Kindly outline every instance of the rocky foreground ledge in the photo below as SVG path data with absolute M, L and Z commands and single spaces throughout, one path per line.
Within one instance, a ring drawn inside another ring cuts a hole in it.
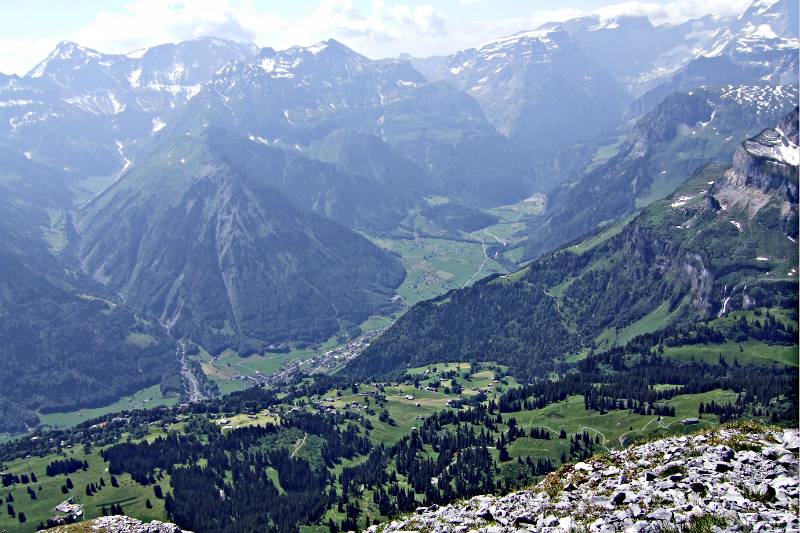
M 167 533 L 192 533 L 183 530 L 174 524 L 157 521 L 147 522 L 143 522 L 137 519 L 120 515 L 101 517 L 77 523 L 44 530 L 48 533 Z
M 797 531 L 800 527 L 798 516 L 798 452 L 800 448 L 800 431 L 763 428 L 749 423 L 698 434 L 663 439 L 596 456 L 588 461 L 562 467 L 533 488 L 499 497 L 479 496 L 456 505 L 422 508 L 401 520 L 371 527 L 370 532 L 413 531 L 438 532 L 572 531 Z

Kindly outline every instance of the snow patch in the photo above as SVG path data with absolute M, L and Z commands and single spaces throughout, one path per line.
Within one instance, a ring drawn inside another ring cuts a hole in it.
M 479 48 L 481 52 L 489 52 L 498 50 L 505 47 L 515 46 L 524 40 L 538 40 L 548 48 L 556 48 L 557 46 L 552 39 L 552 34 L 561 30 L 534 30 L 532 31 L 525 31 L 509 36 L 490 41 L 480 46 Z
M 699 124 L 703 127 L 705 127 L 713 121 L 716 114 L 717 110 L 718 109 L 714 108 L 710 117 L 708 121 L 706 122 L 699 122 Z
M 266 145 L 269 145 L 269 141 L 266 139 L 262 137 L 258 136 L 253 136 L 252 134 L 248 137 L 250 141 Z
M 152 126 L 153 124 L 152 131 L 154 133 L 156 133 L 162 130 L 166 125 L 166 124 L 160 117 L 156 117 L 152 119 Z
M 105 98 L 102 94 L 76 96 L 62 99 L 63 102 L 77 107 L 87 112 L 94 114 L 117 114 L 125 110 L 126 105 L 118 101 L 113 92 L 110 91 L 105 94 Z
M 274 59 L 268 58 L 264 58 L 259 64 L 260 68 L 262 68 L 265 72 L 270 73 L 274 70 L 275 64 L 275 63 Z
M 800 165 L 800 147 L 794 144 L 780 128 L 776 128 L 775 130 L 781 137 L 781 144 L 778 148 L 778 152 L 783 161 L 793 166 L 797 166 Z
M 692 198 L 695 198 L 692 196 L 680 196 L 677 201 L 673 202 L 669 207 L 676 208 L 686 205 Z
M 117 114 L 125 110 L 126 106 L 125 104 L 119 102 L 116 98 L 113 92 L 109 92 L 108 97 L 109 95 L 109 100 L 111 104 L 111 114 Z
M 187 91 L 187 95 L 186 96 L 187 100 L 190 100 L 196 96 L 200 91 L 202 87 L 202 85 L 200 84 L 196 84 L 191 86 L 186 87 Z
M 35 103 L 31 100 L 19 99 L 10 99 L 5 101 L 0 101 L 0 108 L 7 107 L 18 107 L 25 106 Z
M 142 72 L 142 68 L 140 67 L 129 74 L 127 78 L 131 87 L 134 88 L 138 88 L 140 85 L 140 80 Z
M 306 48 L 307 51 L 316 56 L 323 51 L 328 48 L 328 42 L 323 41 L 316 44 Z
M 762 24 L 755 26 L 749 25 L 745 31 L 748 37 L 753 38 L 774 39 L 778 39 L 779 37 L 774 31 L 769 24 Z
M 473 60 L 469 60 L 464 62 L 460 65 L 450 68 L 450 73 L 453 75 L 457 75 L 459 74 L 466 69 L 470 67 L 471 67 L 474 62 Z

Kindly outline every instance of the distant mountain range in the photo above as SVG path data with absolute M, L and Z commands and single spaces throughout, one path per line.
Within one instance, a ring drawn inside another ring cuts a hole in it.
M 697 87 L 708 86 L 767 84 L 772 85 L 796 85 L 798 81 L 798 48 L 800 44 L 798 37 L 798 3 L 791 0 L 757 0 L 740 16 L 715 32 L 713 41 L 679 70 L 666 82 L 651 89 L 632 107 L 633 113 L 651 108 L 670 92 L 691 90 Z
M 277 50 L 212 38 L 161 45 L 127 54 L 106 54 L 65 41 L 25 76 L 0 75 L 0 163 L 0 258 L 8 275 L 0 276 L 0 334 L 7 356 L 0 359 L 0 381 L 14 377 L 18 387 L 0 390 L 0 413 L 15 413 L 0 430 L 36 424 L 34 412 L 108 403 L 125 394 L 160 383 L 164 391 L 181 390 L 175 341 L 189 338 L 215 356 L 229 349 L 245 354 L 308 346 L 336 335 L 351 336 L 369 316 L 401 310 L 397 290 L 406 275 L 398 257 L 376 246 L 375 239 L 389 235 L 413 240 L 416 230 L 407 220 L 420 217 L 458 239 L 497 220 L 487 209 L 522 201 L 535 193 L 546 193 L 544 213 L 519 231 L 527 261 L 601 228 L 605 228 L 675 190 L 700 165 L 730 161 L 738 141 L 783 117 L 797 101 L 797 2 L 758 0 L 738 19 L 707 17 L 675 26 L 654 26 L 644 18 L 584 18 L 536 28 L 445 57 L 372 60 L 331 39 L 312 46 Z M 552 314 L 555 302 L 539 297 L 530 312 Z M 577 347 L 556 320 L 552 334 Z M 667 290 L 665 286 L 642 285 L 642 290 Z
M 618 121 L 627 99 L 625 91 L 616 79 L 603 67 L 601 62 L 587 55 L 576 39 L 561 27 L 553 29 L 519 33 L 439 60 L 420 60 L 419 67 L 432 79 L 443 79 L 476 98 L 491 122 L 497 129 L 534 158 L 551 154 L 559 147 L 590 138 Z

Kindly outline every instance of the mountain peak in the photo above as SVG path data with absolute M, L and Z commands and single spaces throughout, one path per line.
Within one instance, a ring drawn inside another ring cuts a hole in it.
M 55 48 L 53 53 L 57 53 L 61 56 L 65 58 L 70 58 L 75 52 L 84 53 L 90 50 L 86 48 L 73 41 L 67 40 L 63 40 L 57 44 Z
M 218 46 L 223 47 L 233 45 L 246 44 L 240 42 L 208 35 L 202 35 L 190 40 L 190 42 L 206 43 L 213 46 Z
M 614 30 L 622 28 L 633 29 L 643 29 L 645 30 L 653 28 L 653 24 L 647 16 L 643 16 L 623 15 L 624 16 L 608 17 L 609 18 L 596 17 L 597 24 L 589 29 L 591 31 L 610 30 Z
M 553 48 L 557 47 L 559 42 L 571 39 L 569 33 L 561 26 L 554 26 L 544 29 L 523 31 L 485 43 L 478 48 L 482 51 L 494 51 L 509 47 L 513 47 L 524 42 L 537 41 L 543 44 L 548 48 Z
M 101 58 L 101 54 L 95 50 L 84 47 L 72 41 L 65 40 L 58 43 L 52 52 L 42 61 L 33 68 L 26 76 L 33 78 L 41 77 L 45 73 L 47 66 L 56 61 L 66 61 L 78 57 L 83 58 L 88 57 L 97 59 Z
M 296 52 L 307 53 L 316 56 L 324 56 L 347 57 L 362 59 L 366 58 L 337 40 L 332 38 L 315 43 L 310 46 L 305 47 L 299 46 L 294 46 L 284 51 L 290 53 Z

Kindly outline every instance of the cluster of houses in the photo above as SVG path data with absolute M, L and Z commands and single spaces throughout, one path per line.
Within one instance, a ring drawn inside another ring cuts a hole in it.
M 288 380 L 302 369 L 310 374 L 329 372 L 344 365 L 349 361 L 357 357 L 369 346 L 371 341 L 383 332 L 387 328 L 382 328 L 367 332 L 358 338 L 348 343 L 305 360 L 293 360 L 288 362 L 277 372 L 264 377 L 265 381 L 272 384 Z
M 62 514 L 55 515 L 48 519 L 47 524 L 48 528 L 63 525 L 70 524 L 78 521 L 83 518 L 84 510 L 82 505 L 75 502 L 74 498 L 70 498 L 62 502 L 53 509 L 53 511 Z

